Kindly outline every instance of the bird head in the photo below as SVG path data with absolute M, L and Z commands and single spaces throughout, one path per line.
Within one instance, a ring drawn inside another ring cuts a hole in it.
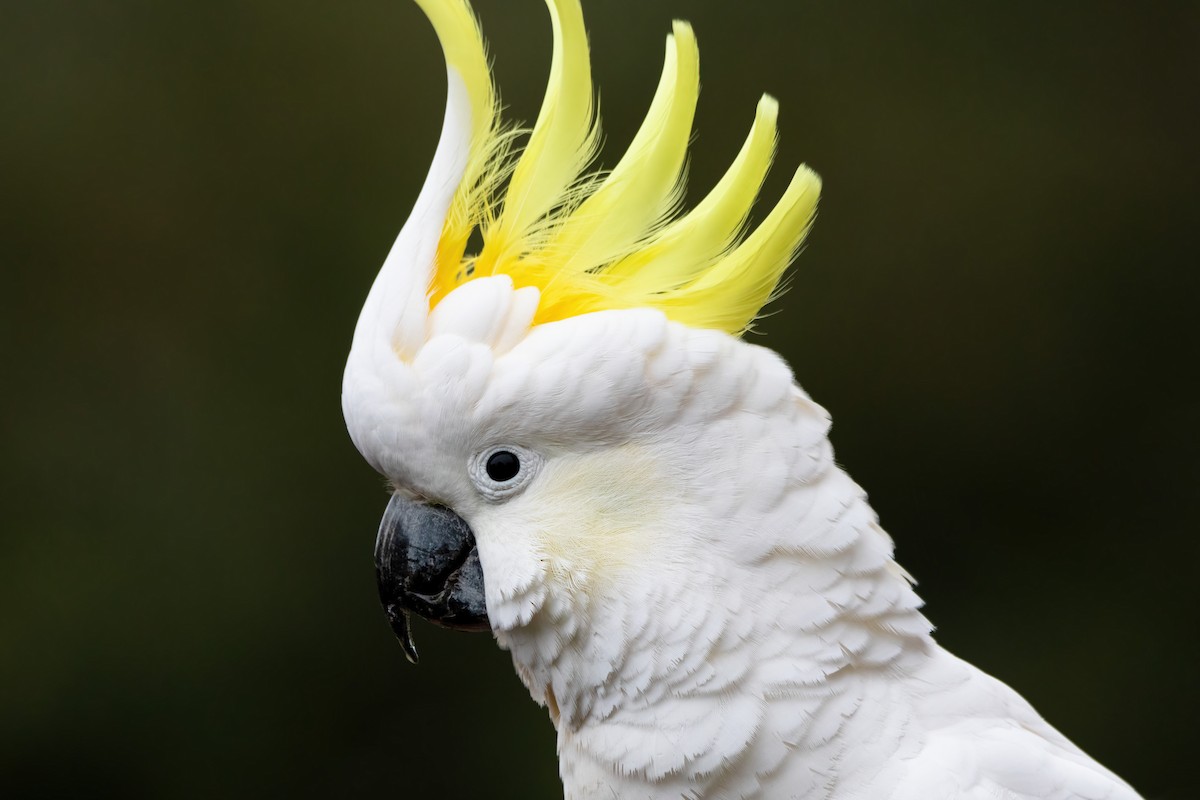
M 784 535 L 772 533 L 788 500 L 788 490 L 828 462 L 827 417 L 794 385 L 790 370 L 774 353 L 740 339 L 775 293 L 815 214 L 820 179 L 802 165 L 773 209 L 751 230 L 746 221 L 775 153 L 777 103 L 763 95 L 744 144 L 723 176 L 698 205 L 682 213 L 683 174 L 699 87 L 697 44 L 688 24 L 676 21 L 666 43 L 665 66 L 643 124 L 616 165 L 601 173 L 592 167 L 599 137 L 585 28 L 578 0 L 547 0 L 554 36 L 549 82 L 537 120 L 527 132 L 504 124 L 479 26 L 466 0 L 419 0 L 445 51 L 448 92 L 443 128 L 427 179 L 363 306 L 343 379 L 343 410 L 353 442 L 394 489 L 376 543 L 381 599 L 410 659 L 416 659 L 407 624 L 410 611 L 449 627 L 490 631 L 507 647 L 535 698 L 556 707 L 571 682 L 600 686 L 621 676 L 636 681 L 650 667 L 629 662 L 629 643 L 639 637 L 667 646 L 675 629 L 715 625 L 764 600 L 730 588 L 729 570 L 767 556 Z

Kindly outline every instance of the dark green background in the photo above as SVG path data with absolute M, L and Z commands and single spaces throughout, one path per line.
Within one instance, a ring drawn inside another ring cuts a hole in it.
M 386 493 L 345 436 L 339 405 L 340 373 L 359 306 L 417 191 L 435 144 L 444 90 L 440 51 L 422 15 L 403 0 L 351 0 L 342 3 L 44 0 L 3 3 L 0 25 L 0 182 L 3 536 L 0 540 L 0 794 L 177 798 L 557 796 L 553 730 L 491 640 L 417 627 L 423 665 L 406 666 L 376 604 L 371 551 Z M 806 159 L 827 181 L 820 219 L 786 298 L 761 328 L 834 417 L 839 460 L 868 488 L 948 647 L 1016 686 L 1061 729 L 1152 797 L 1194 798 L 1197 634 L 1197 264 L 1200 4 L 648 1 L 588 2 L 588 17 L 612 164 L 652 94 L 671 17 L 691 19 L 701 40 L 703 88 L 691 174 L 698 191 L 710 186 L 736 152 L 763 89 L 781 99 L 783 137 L 767 196 L 778 196 L 793 165 Z M 537 0 L 479 0 L 505 99 L 517 118 L 534 117 L 549 59 L 549 25 Z

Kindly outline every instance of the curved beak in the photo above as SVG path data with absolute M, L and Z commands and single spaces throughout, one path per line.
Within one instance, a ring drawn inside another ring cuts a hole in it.
M 409 613 L 413 612 L 443 627 L 469 631 L 485 631 L 490 629 L 485 607 L 484 582 L 474 535 L 466 522 L 449 508 L 418 502 L 394 493 L 385 511 L 375 546 L 376 573 L 380 599 L 390 624 L 411 663 L 417 663 L 418 655 L 409 630 Z

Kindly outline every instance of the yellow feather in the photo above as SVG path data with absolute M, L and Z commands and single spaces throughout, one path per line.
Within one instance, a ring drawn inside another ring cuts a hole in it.
M 519 255 L 523 245 L 522 239 L 528 237 L 545 214 L 561 203 L 564 195 L 595 155 L 598 131 L 593 122 L 592 86 L 587 38 L 579 0 L 546 0 L 552 19 L 554 38 L 551 72 L 543 103 L 527 144 L 513 172 L 499 219 L 484 231 L 485 244 L 476 263 L 481 273 L 488 273 L 496 262 Z
M 684 324 L 742 334 L 778 290 L 780 279 L 811 226 L 821 185 L 816 173 L 802 166 L 777 204 L 753 233 L 745 236 L 746 220 L 772 161 L 776 136 L 777 103 L 766 95 L 760 100 L 751 132 L 725 175 L 690 213 L 678 215 L 688 142 L 699 89 L 698 48 L 689 24 L 676 21 L 667 42 L 665 63 L 656 92 L 643 124 L 612 172 L 580 176 L 594 157 L 599 130 L 594 110 L 587 40 L 579 0 L 547 0 L 555 36 L 551 72 L 541 110 L 520 158 L 514 158 L 515 130 L 502 128 L 483 41 L 467 0 L 416 0 L 434 24 L 451 70 L 458 72 L 468 89 L 472 110 L 471 151 L 466 175 L 456 194 L 443 229 L 429 297 L 434 305 L 461 283 L 486 274 L 508 274 L 517 286 L 537 286 L 541 295 L 534 322 L 540 323 L 605 309 L 651 307 Z M 463 255 L 469 235 L 481 229 L 484 241 L 479 255 Z M 509 180 L 502 204 L 498 201 L 505 178 Z
M 467 90 L 471 111 L 471 141 L 465 172 L 452 200 L 437 248 L 437 264 L 431 288 L 431 302 L 436 303 L 456 284 L 465 248 L 473 230 L 494 215 L 494 197 L 510 168 L 508 154 L 514 133 L 503 129 L 500 121 L 498 100 L 492 79 L 486 47 L 478 22 L 467 0 L 415 0 L 432 24 L 442 47 L 448 71 L 455 72 Z
M 672 223 L 649 243 L 606 271 L 611 276 L 624 278 L 624 289 L 639 293 L 662 292 L 664 288 L 682 286 L 710 267 L 731 248 L 740 233 L 772 162 L 776 140 L 777 101 L 765 94 L 759 102 L 754 123 L 739 153 L 723 177 L 694 209 Z
M 805 165 L 800 165 L 780 200 L 760 225 L 729 255 L 703 274 L 692 284 L 676 292 L 669 292 L 662 298 L 663 310 L 670 316 L 695 327 L 716 328 L 740 334 L 748 328 L 761 309 L 771 300 L 784 272 L 806 237 L 814 219 L 821 186 L 820 177 Z
M 699 61 L 695 37 L 688 23 L 676 21 L 667 42 L 664 66 L 657 90 L 645 119 L 625 154 L 596 190 L 581 203 L 553 236 L 546 247 L 550 256 L 559 261 L 564 272 L 580 272 L 602 266 L 630 253 L 678 202 L 682 188 L 680 180 L 699 90 Z
M 455 70 L 465 84 L 471 101 L 473 133 L 481 145 L 495 124 L 497 113 L 495 94 L 482 33 L 469 3 L 464 0 L 415 0 L 432 24 L 440 42 L 448 68 Z

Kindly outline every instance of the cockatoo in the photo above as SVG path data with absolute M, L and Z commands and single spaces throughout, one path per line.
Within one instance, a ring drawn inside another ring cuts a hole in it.
M 773 158 L 778 104 L 762 96 L 746 141 L 723 177 L 690 213 L 679 213 L 682 178 L 698 90 L 698 46 L 688 23 L 674 22 L 660 80 L 644 123 L 611 171 L 590 173 L 598 138 L 586 34 L 579 0 L 547 0 L 554 34 L 549 82 L 538 117 L 527 135 L 503 124 L 481 32 L 467 0 L 416 0 L 434 26 L 445 54 L 448 86 L 444 123 L 428 177 L 365 302 L 354 334 L 343 383 L 343 410 L 354 445 L 394 488 L 375 544 L 379 591 L 392 626 L 413 661 L 410 611 L 451 629 L 490 630 L 556 728 L 561 777 L 567 798 L 887 798 L 891 800 L 1136 799 L 1134 790 L 1053 729 L 1013 690 L 937 645 L 909 575 L 893 559 L 893 545 L 859 487 L 833 461 L 827 413 L 800 388 L 780 356 L 740 338 L 773 295 L 812 222 L 821 185 L 815 173 L 801 165 L 775 207 L 748 233 L 747 215 Z

